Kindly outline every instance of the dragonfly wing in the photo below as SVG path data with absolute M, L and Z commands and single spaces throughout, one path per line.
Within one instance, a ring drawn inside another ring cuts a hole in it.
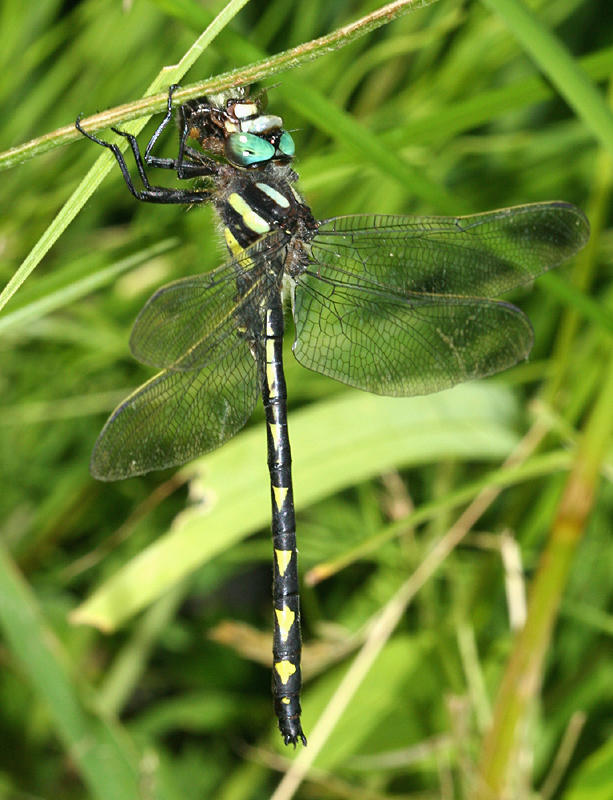
M 257 367 L 248 342 L 235 333 L 231 345 L 226 345 L 223 354 L 202 368 L 188 371 L 164 370 L 138 389 L 118 406 L 106 423 L 95 445 L 90 466 L 93 476 L 101 480 L 117 480 L 184 463 L 223 444 L 243 427 L 252 412 L 258 397 Z
M 494 297 L 529 281 L 568 258 L 584 246 L 589 236 L 589 223 L 581 210 L 567 202 L 550 202 L 525 205 L 463 217 L 430 217 L 363 215 L 337 217 L 322 223 L 312 244 L 312 258 L 318 269 L 327 279 L 346 284 L 366 285 L 406 296 L 416 294 Z
M 395 396 L 410 396 L 435 392 L 465 381 L 489 375 L 508 368 L 527 356 L 532 346 L 533 336 L 530 322 L 521 311 L 508 303 L 476 298 L 422 296 L 409 298 L 363 287 L 329 283 L 315 272 L 301 276 L 295 288 L 294 309 L 296 336 L 293 347 L 294 355 L 303 366 L 352 386 L 374 393 Z
M 271 288 L 263 267 L 264 259 L 273 257 L 282 246 L 285 238 L 282 234 L 275 232 L 257 241 L 240 255 L 209 273 L 183 278 L 160 288 L 147 302 L 137 317 L 131 334 L 130 345 L 133 355 L 142 363 L 159 368 L 171 367 L 176 370 L 189 370 L 203 366 L 227 346 L 228 336 L 234 335 L 234 327 L 250 323 L 251 309 L 258 306 L 258 300 Z

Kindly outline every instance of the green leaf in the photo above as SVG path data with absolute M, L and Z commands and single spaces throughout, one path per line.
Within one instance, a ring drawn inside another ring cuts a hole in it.
M 563 800 L 610 800 L 613 790 L 613 738 L 609 740 L 584 761 L 575 774 L 570 786 L 563 795 Z
M 39 605 L 3 547 L 0 547 L 0 623 L 9 649 L 19 661 L 34 691 L 46 705 L 65 749 L 78 769 L 92 796 L 101 800 L 133 800 L 139 796 L 139 755 L 130 739 L 117 723 L 95 713 L 84 700 L 82 692 L 77 691 L 80 681 L 69 669 L 67 656 L 46 620 Z

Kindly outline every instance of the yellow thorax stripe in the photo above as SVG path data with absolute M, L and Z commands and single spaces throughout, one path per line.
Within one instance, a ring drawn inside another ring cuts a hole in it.
M 270 230 L 270 224 L 251 208 L 242 196 L 233 191 L 228 197 L 228 203 L 241 217 L 245 225 L 251 230 L 259 234 L 264 234 Z
M 244 250 L 234 236 L 229 228 L 225 227 L 224 230 L 224 234 L 225 240 L 230 251 L 235 258 L 239 258 L 244 251 Z

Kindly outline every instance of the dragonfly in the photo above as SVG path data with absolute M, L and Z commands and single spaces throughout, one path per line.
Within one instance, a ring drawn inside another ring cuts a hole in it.
M 583 247 L 589 236 L 589 223 L 580 208 L 562 201 L 535 203 L 459 217 L 358 214 L 317 220 L 297 189 L 294 142 L 279 116 L 264 113 L 263 100 L 241 88 L 188 101 L 178 108 L 179 147 L 176 158 L 159 158 L 151 152 L 173 116 L 174 85 L 169 88 L 166 113 L 142 154 L 134 135 L 112 128 L 128 141 L 140 182 L 137 188 L 120 148 L 82 128 L 79 115 L 75 125 L 86 137 L 113 152 L 129 191 L 140 202 L 189 205 L 213 204 L 228 251 L 227 263 L 206 274 L 185 277 L 157 290 L 136 317 L 129 345 L 135 358 L 159 371 L 114 409 L 95 444 L 91 461 L 92 476 L 107 482 L 185 463 L 222 445 L 244 427 L 261 395 L 265 412 L 272 509 L 273 576 L 273 702 L 284 744 L 308 743 L 301 724 L 300 608 L 295 519 L 283 357 L 284 313 L 288 305 L 295 324 L 294 357 L 307 368 L 367 392 L 402 397 L 432 393 L 504 370 L 527 358 L 533 343 L 533 328 L 522 310 L 498 297 L 563 262 Z M 148 168 L 173 170 L 179 180 L 198 179 L 189 189 L 158 186 L 149 182 Z

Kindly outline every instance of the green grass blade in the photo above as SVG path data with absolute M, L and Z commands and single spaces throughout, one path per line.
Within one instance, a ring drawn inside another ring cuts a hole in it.
M 25 326 L 86 296 L 92 292 L 110 283 L 121 274 L 174 249 L 179 241 L 175 239 L 166 239 L 152 246 L 120 260 L 115 263 L 77 280 L 73 280 L 58 289 L 46 293 L 40 299 L 24 304 L 15 310 L 0 317 L 0 335 L 7 331 Z
M 498 14 L 539 67 L 548 77 L 594 135 L 609 152 L 613 155 L 613 114 L 607 105 L 603 97 L 558 38 L 543 26 L 522 0 L 482 0 L 486 5 Z
M 114 722 L 97 715 L 89 709 L 76 691 L 77 677 L 69 672 L 67 657 L 46 621 L 38 604 L 4 548 L 0 546 L 0 621 L 9 649 L 20 662 L 33 690 L 47 706 L 57 733 L 93 797 L 103 800 L 133 800 L 140 796 L 138 765 L 139 756 L 129 739 Z
M 425 503 L 402 519 L 387 525 L 354 547 L 346 551 L 338 558 L 325 563 L 320 563 L 305 575 L 305 581 L 311 585 L 326 579 L 355 562 L 372 556 L 385 544 L 400 536 L 411 528 L 439 519 L 448 512 L 472 501 L 485 489 L 493 487 L 505 488 L 518 483 L 549 475 L 562 470 L 568 470 L 572 464 L 572 453 L 568 451 L 554 451 L 530 459 L 518 465 L 502 467 L 487 474 L 477 481 L 473 482 L 429 503 Z
M 609 334 L 613 334 L 613 317 L 608 309 L 586 294 L 582 292 L 555 273 L 550 273 L 543 276 L 542 286 L 568 306 L 578 312 L 584 319 L 588 320 Z

